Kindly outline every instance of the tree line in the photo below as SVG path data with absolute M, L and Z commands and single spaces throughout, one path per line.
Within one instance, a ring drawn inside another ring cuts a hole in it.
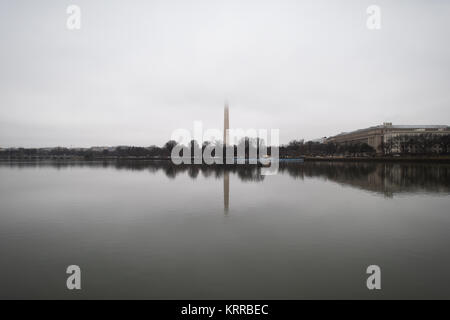
M 156 158 L 169 159 L 173 149 L 178 143 L 173 140 L 169 140 L 162 146 L 139 147 L 133 146 L 124 146 L 112 148 L 88 148 L 84 149 L 59 147 L 55 148 L 26 148 L 0 149 L 0 158 L 78 158 L 85 159 L 108 158 Z M 375 156 L 376 150 L 366 143 L 341 144 L 330 142 L 321 142 L 298 140 L 293 140 L 286 144 L 279 146 L 279 158 L 289 158 L 307 156 L 336 156 L 340 155 L 357 156 Z M 421 134 L 419 135 L 400 135 L 392 137 L 382 144 L 382 148 L 385 154 L 397 153 L 406 154 L 412 153 L 419 154 L 428 154 L 433 153 L 450 154 L 450 135 Z M 266 154 L 270 156 L 272 151 L 270 146 L 265 146 L 264 141 L 254 138 L 244 137 L 235 145 L 229 146 L 236 157 L 239 150 L 244 150 L 246 159 L 259 154 L 260 148 L 264 146 Z M 222 154 L 226 155 L 226 150 L 220 141 L 213 142 L 207 141 L 200 144 L 193 139 L 188 145 L 190 154 L 183 154 L 183 156 L 195 157 L 195 149 L 200 150 L 202 154 L 208 146 L 212 145 L 222 149 Z M 216 156 L 214 151 L 211 151 L 212 156 Z
M 28 148 L 0 149 L 0 158 L 80 158 L 84 159 L 107 158 L 124 158 L 128 157 L 143 158 L 170 158 L 173 149 L 177 144 L 175 140 L 170 140 L 160 147 L 156 146 L 147 147 L 125 146 L 110 148 L 85 148 L 87 149 L 58 147 L 54 148 Z M 373 148 L 366 144 L 342 145 L 338 145 L 333 143 L 303 142 L 303 140 L 293 140 L 287 144 L 279 146 L 279 157 L 292 157 L 322 155 L 323 156 L 339 154 L 346 154 L 357 155 L 374 153 Z M 269 157 L 272 153 L 272 148 L 269 146 L 265 146 L 264 141 L 254 138 L 244 137 L 235 145 L 229 146 L 231 152 L 234 156 L 243 155 L 247 158 L 252 158 L 257 156 L 260 152 L 260 148 L 264 145 L 264 151 Z M 201 150 L 202 155 L 208 146 L 217 146 L 222 149 L 222 156 L 227 154 L 226 148 L 219 142 L 204 141 L 201 146 L 197 141 L 193 140 L 188 145 L 190 154 L 180 154 L 183 156 L 194 157 L 196 150 Z M 210 155 L 217 156 L 213 149 Z M 244 152 L 243 154 L 237 151 Z
M 369 155 L 373 155 L 376 153 L 375 149 L 366 143 L 340 144 L 329 142 L 325 143 L 312 141 L 304 142 L 304 140 L 293 140 L 287 144 L 280 147 L 280 157 L 310 156 L 326 156 L 347 155 L 356 156 Z

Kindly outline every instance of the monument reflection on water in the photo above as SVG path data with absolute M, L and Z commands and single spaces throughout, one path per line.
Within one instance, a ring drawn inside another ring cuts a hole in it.
M 225 171 L 227 172 L 224 172 L 224 212 L 227 213 L 228 213 L 229 207 L 229 172 Z
M 169 161 L 59 162 L 43 162 L 0 162 L 0 254 L 2 258 L 0 298 L 72 298 L 76 296 L 65 288 L 65 268 L 72 264 L 80 265 L 83 274 L 82 289 L 75 298 L 203 299 L 426 298 L 450 298 L 450 255 L 448 251 L 450 220 L 450 164 L 325 162 L 281 163 L 278 174 L 267 176 L 261 175 L 262 168 L 250 165 L 211 166 L 203 165 L 174 165 Z M 375 294 L 366 287 L 366 267 L 373 264 L 380 265 L 382 273 L 382 289 Z

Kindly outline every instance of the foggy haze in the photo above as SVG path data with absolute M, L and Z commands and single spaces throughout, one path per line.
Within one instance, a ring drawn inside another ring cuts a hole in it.
M 281 144 L 297 138 L 312 139 L 379 124 L 386 121 L 396 124 L 450 124 L 450 44 L 448 40 L 450 27 L 450 2 L 444 1 L 264 1 L 101 1 L 73 0 L 67 1 L 0 1 L 0 147 L 21 147 L 124 145 L 162 145 L 178 127 L 192 130 L 194 120 L 203 121 L 205 128 L 222 128 L 224 101 L 230 102 L 230 128 L 253 128 L 280 129 Z M 66 29 L 67 5 L 76 4 L 81 8 L 81 30 Z M 370 30 L 366 27 L 367 7 L 376 3 L 381 9 L 381 30 Z

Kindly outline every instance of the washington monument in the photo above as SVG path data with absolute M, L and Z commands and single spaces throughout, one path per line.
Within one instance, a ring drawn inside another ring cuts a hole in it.
M 224 109 L 224 135 L 223 142 L 225 147 L 229 145 L 229 110 L 228 104 L 226 101 Z M 224 210 L 225 214 L 228 213 L 229 207 L 229 172 L 225 171 L 224 174 Z
M 229 134 L 228 129 L 229 131 L 229 110 L 228 103 L 225 103 L 224 112 L 224 136 L 223 140 L 224 146 L 228 146 L 229 144 Z

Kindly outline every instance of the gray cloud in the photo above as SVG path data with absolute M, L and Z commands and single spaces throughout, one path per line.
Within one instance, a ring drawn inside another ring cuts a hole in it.
M 35 146 L 148 145 L 165 143 L 175 128 L 191 128 L 194 120 L 202 120 L 207 127 L 222 127 L 223 101 L 230 101 L 231 127 L 279 128 L 282 142 L 297 138 L 310 139 L 389 121 L 398 124 L 450 124 L 450 114 L 450 46 L 448 40 L 450 25 L 450 4 L 445 1 L 375 1 L 382 9 L 382 30 L 370 32 L 366 27 L 366 9 L 372 1 L 223 1 L 96 1 L 74 0 L 68 1 L 1 1 L 0 6 L 0 37 L 2 41 L 0 56 L 0 146 Z M 82 12 L 82 29 L 77 31 L 66 30 L 66 7 L 70 4 L 80 5 Z

